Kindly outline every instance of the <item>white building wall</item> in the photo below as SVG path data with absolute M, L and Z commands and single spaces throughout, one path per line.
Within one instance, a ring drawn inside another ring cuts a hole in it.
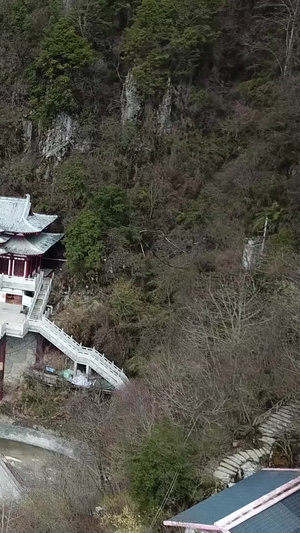
M 25 306 L 29 307 L 30 309 L 32 302 L 33 298 L 24 294 L 22 300 L 22 305 Z
M 4 289 L 0 290 L 0 303 L 5 303 L 6 301 L 6 294 L 12 294 L 21 296 L 23 295 L 23 291 L 17 289 L 13 289 L 9 288 L 10 289 Z

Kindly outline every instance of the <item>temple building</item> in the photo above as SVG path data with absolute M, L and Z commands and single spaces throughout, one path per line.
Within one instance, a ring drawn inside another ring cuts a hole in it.
M 45 215 L 32 212 L 30 194 L 23 198 L 0 197 L 0 274 L 29 278 L 40 272 L 43 255 L 59 241 L 63 235 L 59 233 L 49 233 L 45 231 L 58 217 L 55 215 Z
M 57 215 L 48 215 L 38 214 L 32 211 L 30 198 L 29 194 L 24 198 L 0 197 L 0 402 L 3 396 L 5 384 L 12 385 L 17 383 L 30 366 L 37 364 L 41 365 L 44 342 L 51 344 L 69 359 L 67 370 L 71 371 L 72 379 L 82 378 L 82 372 L 87 376 L 85 382 L 89 384 L 90 377 L 100 376 L 106 388 L 120 388 L 128 384 L 128 378 L 121 369 L 94 348 L 82 346 L 51 320 L 53 309 L 48 303 L 54 275 L 53 268 L 47 268 L 47 260 L 56 261 L 54 247 L 62 238 L 62 234 L 47 231 L 51 224 L 57 219 Z M 50 250 L 50 257 L 44 256 Z

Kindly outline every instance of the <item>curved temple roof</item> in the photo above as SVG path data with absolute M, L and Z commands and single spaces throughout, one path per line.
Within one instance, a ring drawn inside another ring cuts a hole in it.
M 31 206 L 30 195 L 26 195 L 26 198 L 0 197 L 0 233 L 6 232 L 10 233 L 27 234 L 32 234 L 40 232 L 57 219 L 57 215 L 46 215 L 34 213 L 31 214 Z
M 43 233 L 37 235 L 30 235 L 26 237 L 18 236 L 8 236 L 10 237 L 8 241 L 2 244 L 0 243 L 0 256 L 8 254 L 27 256 L 42 255 L 48 250 L 57 242 L 63 237 L 63 234 Z

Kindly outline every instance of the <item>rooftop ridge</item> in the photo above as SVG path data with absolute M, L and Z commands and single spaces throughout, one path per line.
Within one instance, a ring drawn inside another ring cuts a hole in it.
M 35 234 L 42 231 L 57 219 L 57 215 L 35 213 L 31 211 L 32 207 L 31 198 L 29 194 L 26 194 L 25 198 L 12 197 L 6 196 L 0 196 L 0 233 L 6 232 L 18 235 L 23 234 Z
M 298 472 L 299 476 L 277 488 L 263 496 L 217 521 L 214 525 L 218 527 L 230 530 L 235 527 L 272 506 L 294 493 L 300 490 L 300 469 L 290 469 Z M 282 469 L 261 469 L 267 471 L 274 470 L 279 471 Z

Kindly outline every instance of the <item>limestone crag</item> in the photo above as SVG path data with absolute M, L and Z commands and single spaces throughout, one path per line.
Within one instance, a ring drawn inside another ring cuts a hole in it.
M 133 74 L 131 70 L 127 74 L 123 89 L 122 96 L 122 122 L 123 126 L 127 121 L 132 121 L 136 120 L 139 116 L 141 112 L 142 108 L 142 100 L 137 90 Z
M 28 119 L 24 119 L 23 122 L 23 146 L 24 152 L 27 152 L 31 150 L 32 143 L 33 139 L 33 124 L 32 120 Z
M 60 114 L 55 118 L 47 132 L 44 139 L 41 140 L 39 144 L 39 148 L 42 155 L 46 160 L 52 159 L 57 161 L 61 161 L 71 153 L 71 151 L 75 149 L 84 152 L 88 150 L 90 144 L 88 140 L 80 138 L 79 120 L 66 114 Z

